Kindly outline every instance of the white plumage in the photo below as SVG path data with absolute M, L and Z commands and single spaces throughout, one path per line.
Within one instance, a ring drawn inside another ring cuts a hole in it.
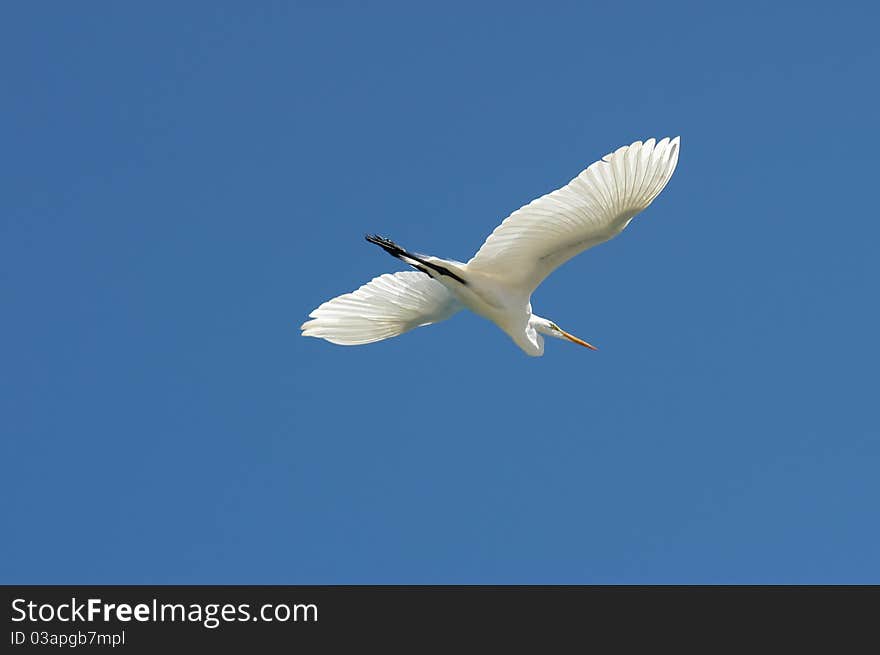
M 414 328 L 443 320 L 465 307 L 496 323 L 529 355 L 540 356 L 544 349 L 542 334 L 571 340 L 584 346 L 593 347 L 531 312 L 530 298 L 533 291 L 553 270 L 584 250 L 618 235 L 638 213 L 647 208 L 671 178 L 678 160 L 680 141 L 676 139 L 637 141 L 601 158 L 564 186 L 515 211 L 496 228 L 469 262 L 465 263 L 409 252 L 385 238 L 368 236 L 369 240 L 418 270 L 380 276 L 355 291 L 325 302 L 310 314 L 311 319 L 302 325 L 303 335 L 317 337 L 342 345 L 363 344 L 390 338 Z
M 462 308 L 450 291 L 440 283 L 423 273 L 415 271 L 404 271 L 377 277 L 353 292 L 339 296 L 322 304 L 310 314 L 311 320 L 302 325 L 303 335 L 319 337 L 340 345 L 359 345 L 382 340 L 401 334 L 414 328 L 445 320 Z

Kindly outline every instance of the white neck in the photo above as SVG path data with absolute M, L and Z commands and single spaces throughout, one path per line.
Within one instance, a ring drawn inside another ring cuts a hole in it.
M 542 317 L 532 314 L 529 320 L 529 326 L 538 332 L 548 336 L 557 336 L 556 332 L 552 326 L 552 322 Z
M 552 335 L 552 331 L 550 327 L 550 321 L 539 316 L 532 314 L 529 319 L 521 336 L 519 335 L 514 339 L 520 347 L 530 356 L 542 356 L 544 352 L 544 339 L 542 334 Z

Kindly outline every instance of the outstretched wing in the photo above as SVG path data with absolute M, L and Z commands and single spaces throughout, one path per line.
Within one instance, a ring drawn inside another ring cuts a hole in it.
M 377 277 L 353 292 L 336 297 L 322 304 L 309 315 L 312 320 L 306 321 L 301 327 L 302 335 L 321 338 L 339 345 L 357 345 L 375 342 L 396 336 L 417 327 L 441 321 L 456 313 L 461 307 L 452 294 L 442 285 L 421 272 L 407 271 Z
M 553 270 L 584 250 L 613 237 L 623 230 L 634 216 L 647 207 L 666 185 L 675 169 L 678 158 L 680 138 L 656 142 L 652 139 L 622 147 L 591 165 L 565 186 L 539 198 L 514 212 L 495 229 L 468 264 L 468 269 L 505 279 L 506 283 L 531 293 Z

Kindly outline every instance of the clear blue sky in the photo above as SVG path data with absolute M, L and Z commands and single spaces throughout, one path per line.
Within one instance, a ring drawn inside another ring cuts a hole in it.
M 0 18 L 0 148 L 0 368 L 2 432 L 0 583 L 880 583 L 879 251 L 878 10 L 867 3 L 492 3 L 415 7 L 408 3 L 128 3 L 7 3 Z M 465 260 L 508 212 L 559 186 L 606 152 L 636 139 L 681 134 L 678 171 L 658 200 L 621 235 L 559 269 L 533 296 L 534 310 L 602 348 L 596 353 L 553 339 L 542 359 L 527 358 L 494 326 L 470 314 L 372 346 L 345 348 L 299 336 L 298 326 L 318 303 L 401 266 L 361 237 L 381 232 L 416 250 Z

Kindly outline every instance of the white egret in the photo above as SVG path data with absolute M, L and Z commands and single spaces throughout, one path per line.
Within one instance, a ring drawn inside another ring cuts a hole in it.
M 530 301 L 532 292 L 553 270 L 584 250 L 618 235 L 638 213 L 647 208 L 671 178 L 679 156 L 679 138 L 635 142 L 610 153 L 584 170 L 568 184 L 525 205 L 500 223 L 468 263 L 409 252 L 386 238 L 370 235 L 365 238 L 417 270 L 384 274 L 355 290 L 321 304 L 301 327 L 303 336 L 317 337 L 340 345 L 359 345 L 383 340 L 446 319 L 465 307 L 497 324 L 529 356 L 541 356 L 544 351 L 544 335 L 565 339 L 591 349 L 595 347 L 559 328 L 555 323 L 533 313 Z

